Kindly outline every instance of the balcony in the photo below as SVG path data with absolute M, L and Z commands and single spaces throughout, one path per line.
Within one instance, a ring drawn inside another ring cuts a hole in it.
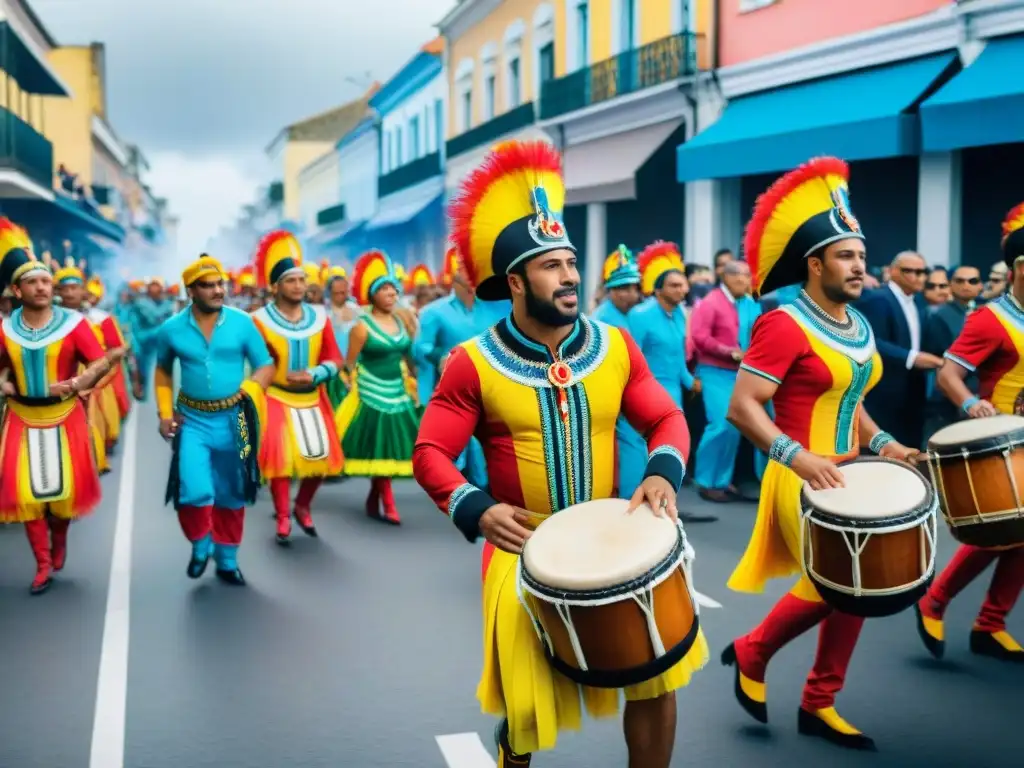
M 433 152 L 397 168 L 380 177 L 378 184 L 379 196 L 383 197 L 409 187 L 433 177 L 440 175 L 441 171 L 440 152 Z
M 112 200 L 111 188 L 108 186 L 93 184 L 91 188 L 94 201 L 99 206 L 113 206 Z
M 316 217 L 317 225 L 321 227 L 344 220 L 346 211 L 344 203 L 324 208 L 318 212 Z
M 475 148 L 533 124 L 535 120 L 534 103 L 528 102 L 448 140 L 446 144 L 446 156 L 450 158 L 464 153 Z
M 540 120 L 548 120 L 625 95 L 694 75 L 698 72 L 698 52 L 704 43 L 704 37 L 691 32 L 685 32 L 657 40 L 638 48 L 628 50 L 618 55 L 554 80 L 541 84 Z
M 50 190 L 53 185 L 54 173 L 52 144 L 31 126 L 6 109 L 0 107 L 0 167 L 11 169 L 21 174 L 45 189 Z

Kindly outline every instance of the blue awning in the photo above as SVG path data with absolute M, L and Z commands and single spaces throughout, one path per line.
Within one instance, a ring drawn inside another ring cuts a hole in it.
M 71 216 L 81 229 L 109 238 L 117 243 L 123 242 L 125 235 L 125 231 L 119 224 L 107 220 L 98 210 L 91 206 L 87 208 L 81 201 L 68 198 L 58 191 L 54 196 L 54 203 L 57 207 Z
M 934 152 L 989 145 L 1019 142 L 1024 138 L 1024 78 L 1024 35 L 990 40 L 978 58 L 922 104 L 920 112 L 923 150 Z
M 955 53 L 948 53 L 887 65 L 744 96 L 729 102 L 720 120 L 677 149 L 677 177 L 679 182 L 736 177 L 789 169 L 817 155 L 834 155 L 849 160 L 857 160 L 912 155 L 919 151 L 917 116 L 908 112 L 929 88 L 957 59 Z

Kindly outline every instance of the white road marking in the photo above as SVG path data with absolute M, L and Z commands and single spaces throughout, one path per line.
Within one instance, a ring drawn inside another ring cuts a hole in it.
M 496 761 L 487 750 L 478 733 L 461 733 L 456 734 L 437 736 L 436 741 L 449 768 L 496 768 Z
M 132 560 L 132 548 L 139 404 L 135 405 L 123 427 L 121 445 L 121 470 L 113 548 L 96 696 L 89 768 L 124 768 L 125 733 L 130 621 L 130 587 Z
M 719 609 L 723 608 L 723 605 L 712 598 L 703 594 L 696 590 L 694 592 L 698 605 L 706 608 Z

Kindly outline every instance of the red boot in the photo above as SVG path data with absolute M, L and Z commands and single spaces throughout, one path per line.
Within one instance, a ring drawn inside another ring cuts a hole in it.
M 52 544 L 51 549 L 52 571 L 57 572 L 62 571 L 66 563 L 68 530 L 70 521 L 65 519 L 58 518 L 50 516 L 47 520 Z
M 381 496 L 383 508 L 383 514 L 380 519 L 384 522 L 394 525 L 400 525 L 401 521 L 394 499 L 391 478 L 381 478 Z
M 291 480 L 287 478 L 274 478 L 269 481 L 276 522 L 276 542 L 283 545 L 288 543 L 291 532 L 290 501 L 290 492 Z
M 294 515 L 304 533 L 311 537 L 318 538 L 318 533 L 313 522 L 310 509 L 313 497 L 323 482 L 323 478 L 315 477 L 310 477 L 302 480 L 295 500 Z
M 49 528 L 45 519 L 27 521 L 24 525 L 27 537 L 37 563 L 37 571 L 30 588 L 31 594 L 38 595 L 48 590 L 52 582 L 51 572 L 52 566 Z
M 367 516 L 376 519 L 380 519 L 380 501 L 381 493 L 380 488 L 381 478 L 373 477 L 371 480 L 370 490 L 366 500 L 365 507 Z

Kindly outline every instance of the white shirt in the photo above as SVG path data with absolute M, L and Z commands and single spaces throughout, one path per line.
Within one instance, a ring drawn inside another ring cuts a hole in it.
M 914 362 L 920 350 L 921 334 L 920 319 L 913 295 L 906 294 L 893 280 L 887 284 L 901 306 L 909 329 L 911 341 L 911 349 L 906 361 L 906 368 L 909 370 L 913 368 Z

